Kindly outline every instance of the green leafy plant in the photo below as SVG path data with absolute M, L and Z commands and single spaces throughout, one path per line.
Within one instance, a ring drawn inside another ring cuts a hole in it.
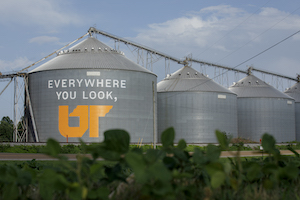
M 276 141 L 270 134 L 263 134 L 262 141 L 265 157 L 240 159 L 239 151 L 232 152 L 232 158 L 220 159 L 222 150 L 230 150 L 230 138 L 222 132 L 216 131 L 216 135 L 219 145 L 209 145 L 204 148 L 195 147 L 192 153 L 187 151 L 187 143 L 181 139 L 175 147 L 174 143 L 175 131 L 172 127 L 163 132 L 161 136 L 162 146 L 157 149 L 148 148 L 145 152 L 139 147 L 130 147 L 130 136 L 125 130 L 111 130 L 104 132 L 104 142 L 87 145 L 81 141 L 80 151 L 91 154 L 91 158 L 78 153 L 76 162 L 71 162 L 61 154 L 63 147 L 67 153 L 75 146 L 62 147 L 57 141 L 52 139 L 48 140 L 43 152 L 59 161 L 54 165 L 42 164 L 34 160 L 25 162 L 21 164 L 0 164 L 0 199 L 119 199 L 256 199 L 297 199 L 300 195 L 300 179 L 299 175 L 300 163 L 300 157 L 291 144 L 288 149 L 293 152 L 295 156 L 282 156 L 275 145 Z M 242 148 L 242 144 L 236 148 Z

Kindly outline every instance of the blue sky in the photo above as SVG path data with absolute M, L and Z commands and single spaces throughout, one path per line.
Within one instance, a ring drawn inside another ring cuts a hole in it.
M 256 0 L 252 1 L 234 0 L 220 1 L 166 0 L 139 1 L 135 0 L 121 1 L 105 1 L 99 0 L 95 1 L 63 0 L 12 0 L 8 1 L 0 1 L 0 32 L 1 36 L 0 43 L 0 72 L 5 73 L 15 72 L 28 66 L 86 33 L 90 26 L 95 26 L 99 29 L 166 53 L 175 57 L 182 58 L 190 54 L 194 58 L 233 67 L 255 55 L 294 33 L 300 30 L 300 2 L 296 0 Z M 257 68 L 293 77 L 300 73 L 299 60 L 300 33 L 273 48 L 261 55 L 238 67 L 238 69 L 246 70 L 247 66 L 252 65 Z M 13 85 L 12 83 L 0 97 L 0 117 L 5 116 L 13 117 Z M 165 77 L 164 62 L 160 61 L 154 64 L 154 71 L 158 76 L 158 83 Z M 128 58 L 135 60 L 129 49 L 125 46 L 120 48 Z M 113 47 L 114 42 L 102 36 L 97 36 L 98 39 Z M 171 62 L 170 73 L 174 72 L 183 66 Z M 0 92 L 9 81 L 0 81 Z M 214 75 L 212 70 L 207 69 L 207 73 L 212 79 Z M 201 66 L 193 64 L 194 68 L 199 71 Z M 243 78 L 244 74 L 238 77 Z

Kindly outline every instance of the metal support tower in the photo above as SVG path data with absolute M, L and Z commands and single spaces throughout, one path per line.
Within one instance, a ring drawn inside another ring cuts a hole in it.
M 200 73 L 201 73 L 206 76 L 207 75 L 206 72 L 206 65 L 202 64 L 201 62 L 200 65 Z
M 166 78 L 169 73 L 170 75 L 170 59 L 169 58 L 165 58 L 165 76 Z
M 63 49 L 81 39 L 86 36 L 91 33 L 87 33 L 70 43 L 61 48 L 36 62 L 24 68 L 17 73 L 9 74 L 4 74 L 0 73 L 0 79 L 6 79 L 10 78 L 11 80 L 7 86 L 1 91 L 0 96 L 8 86 L 13 79 L 14 83 L 14 111 L 13 122 L 14 120 L 13 129 L 13 142 L 28 142 L 28 122 L 26 118 L 25 120 L 24 113 L 25 108 L 24 105 L 29 105 L 31 121 L 34 127 L 33 126 L 36 142 L 39 141 L 37 133 L 35 126 L 35 122 L 33 113 L 30 102 L 30 98 L 28 90 L 27 79 L 27 75 L 26 71 L 33 66 L 55 54 L 56 54 Z M 25 98 L 29 104 L 25 102 Z
M 17 75 L 13 78 L 14 80 L 14 126 L 13 131 L 14 129 L 13 140 L 15 142 L 27 142 L 28 140 L 27 127 L 26 123 L 24 119 L 24 81 L 22 76 L 17 76 Z

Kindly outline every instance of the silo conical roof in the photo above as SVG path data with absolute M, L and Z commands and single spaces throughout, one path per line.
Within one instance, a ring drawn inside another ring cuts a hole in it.
M 230 87 L 229 86 L 229 90 L 235 93 L 236 93 L 239 98 L 255 97 L 272 98 L 281 98 L 292 99 L 291 97 L 281 92 L 270 85 L 261 80 L 255 76 L 253 75 L 248 75 L 248 76 L 242 79 Z
M 105 69 L 124 70 L 145 72 L 153 74 L 153 73 L 125 57 L 123 53 L 119 51 L 113 49 L 101 42 L 97 39 L 93 37 L 88 37 L 88 38 L 67 50 L 60 52 L 57 57 L 53 58 L 53 59 L 29 72 L 30 73 L 41 71 L 51 70 L 68 69 Z
M 295 84 L 290 88 L 289 88 L 285 91 L 285 95 L 286 94 L 294 98 L 296 103 L 300 102 L 300 82 L 299 82 Z
M 183 92 L 187 91 L 202 92 L 218 92 L 231 93 L 232 95 L 232 92 L 226 88 L 218 84 L 211 79 L 198 72 L 194 69 L 188 66 L 184 66 L 184 67 L 180 69 L 174 73 L 170 75 L 157 84 L 157 91 L 160 92 Z
M 156 84 L 157 76 L 151 72 L 126 58 L 122 52 L 113 49 L 92 37 L 89 37 L 68 49 L 61 52 L 54 58 L 38 67 L 28 74 L 28 86 L 31 100 L 32 114 L 34 113 L 34 118 L 36 127 L 34 129 L 29 118 L 29 139 L 34 140 L 38 138 L 40 142 L 45 142 L 49 138 L 53 138 L 60 142 L 77 142 L 79 138 L 86 142 L 99 142 L 103 140 L 105 131 L 113 129 L 121 129 L 125 130 L 130 134 L 131 142 L 138 142 L 141 137 L 146 144 L 154 141 L 153 134 L 157 129 L 151 124 L 156 118 L 156 102 L 152 100 L 156 98 L 156 92 L 153 93 L 153 84 Z

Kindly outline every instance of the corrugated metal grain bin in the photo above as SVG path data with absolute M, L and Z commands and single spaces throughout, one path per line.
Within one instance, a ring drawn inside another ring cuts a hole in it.
M 253 75 L 248 75 L 229 88 L 230 90 L 238 95 L 238 133 L 240 137 L 249 139 L 254 141 L 259 142 L 264 133 L 268 133 L 274 136 L 277 142 L 286 142 L 295 140 L 295 103 L 294 99 L 276 89 Z
M 300 84 L 299 82 L 297 83 L 287 90 L 284 92 L 288 95 L 295 99 L 295 118 L 296 124 L 296 140 L 299 141 L 300 141 Z
M 158 93 L 158 140 L 162 131 L 169 127 L 174 127 L 176 134 L 175 142 L 178 142 L 181 138 L 185 139 L 187 143 L 213 143 L 217 142 L 215 135 L 215 130 L 218 129 L 232 135 L 233 137 L 237 137 L 237 96 L 227 89 L 219 85 L 212 80 L 190 67 L 186 66 L 179 70 L 158 83 L 157 89 Z
M 130 134 L 131 138 L 131 142 L 138 142 L 139 139 L 146 143 L 153 142 L 154 122 L 155 118 L 153 112 L 156 107 L 156 84 L 157 76 L 149 71 L 126 58 L 123 53 L 112 49 L 95 38 L 89 37 L 66 51 L 61 52 L 60 54 L 48 62 L 29 72 L 29 86 L 31 101 L 39 139 L 43 143 L 50 137 L 62 142 L 66 142 L 67 138 L 69 142 L 78 142 L 79 137 L 86 142 L 97 142 L 103 140 L 103 132 L 109 129 L 126 129 Z

